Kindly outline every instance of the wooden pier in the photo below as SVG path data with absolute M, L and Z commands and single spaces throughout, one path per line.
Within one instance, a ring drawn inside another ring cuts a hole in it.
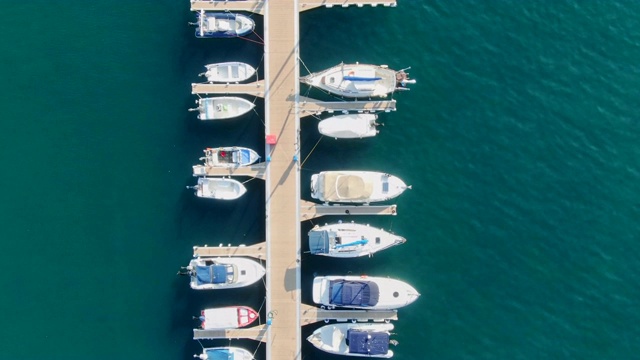
M 267 330 L 268 329 L 266 325 L 253 326 L 255 327 L 236 329 L 211 330 L 195 329 L 193 331 L 193 340 L 210 339 L 248 339 L 265 342 Z
M 264 169 L 193 169 L 200 177 L 203 170 L 207 176 L 252 176 L 264 179 L 266 188 L 265 207 L 266 249 L 262 243 L 252 250 L 241 247 L 194 247 L 194 256 L 253 256 L 266 256 L 266 308 L 270 324 L 246 329 L 215 331 L 194 329 L 194 339 L 246 338 L 266 342 L 266 360 L 301 360 L 301 326 L 319 321 L 334 319 L 342 321 L 381 321 L 398 319 L 395 311 L 378 312 L 362 311 L 328 311 L 301 304 L 301 244 L 300 221 L 325 215 L 364 214 L 396 215 L 396 206 L 332 206 L 301 201 L 299 154 L 300 150 L 300 117 L 322 112 L 347 111 L 395 111 L 395 100 L 323 102 L 300 96 L 299 67 L 299 12 L 321 7 L 378 6 L 396 7 L 396 1 L 385 0 L 320 0 L 202 1 L 190 0 L 192 11 L 243 11 L 264 15 L 264 79 L 250 84 L 192 84 L 193 94 L 243 94 L 265 97 L 265 135 L 275 135 L 276 144 L 265 144 L 266 163 Z
M 232 168 L 215 167 L 200 165 L 193 166 L 193 176 L 220 176 L 224 177 L 237 176 L 243 176 L 262 179 L 266 179 L 266 172 L 267 168 L 265 164 L 257 164 L 245 167 L 230 167 Z
M 397 310 L 354 310 L 350 309 L 344 310 L 329 310 L 303 304 L 301 306 L 301 319 L 302 325 L 306 325 L 322 321 L 326 321 L 335 320 L 341 322 L 351 321 L 362 322 L 372 321 L 379 322 L 394 320 L 398 319 L 397 314 Z
M 201 83 L 192 83 L 192 94 L 244 94 L 259 97 L 264 97 L 264 80 L 260 80 L 255 82 L 244 84 L 227 83 L 223 84 Z
M 248 246 L 222 246 L 222 243 L 219 247 L 201 246 L 193 246 L 193 256 L 196 257 L 252 257 L 262 260 L 266 259 L 266 243 L 262 243 Z

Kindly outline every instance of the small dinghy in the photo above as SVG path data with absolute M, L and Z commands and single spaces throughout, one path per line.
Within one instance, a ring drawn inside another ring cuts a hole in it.
M 323 276 L 319 277 L 315 277 L 313 283 L 313 300 L 316 304 L 320 304 L 332 309 L 338 307 L 361 309 L 383 309 L 387 310 L 396 309 L 408 305 L 417 300 L 420 295 L 412 286 L 402 281 L 394 279 L 382 277 L 352 276 Z
M 202 198 L 206 198 L 224 200 L 235 200 L 247 192 L 246 188 L 243 184 L 236 180 L 228 178 L 200 177 L 198 179 L 198 184 L 192 187 L 187 187 L 194 189 L 197 196 Z
M 335 138 L 357 138 L 372 137 L 378 133 L 376 126 L 380 125 L 376 122 L 378 116 L 374 114 L 348 114 L 330 117 L 319 122 L 318 127 L 318 131 L 323 135 Z
M 367 204 L 371 202 L 377 202 L 389 200 L 398 196 L 411 187 L 406 185 L 400 178 L 386 173 L 365 171 L 325 171 L 311 176 L 311 197 L 327 203 L 331 202 L 344 203 L 356 203 Z
M 257 152 L 249 148 L 232 146 L 234 147 L 230 147 L 208 148 L 204 150 L 205 156 L 199 159 L 204 162 L 204 167 L 223 167 L 227 168 L 234 167 L 243 167 L 251 165 L 258 161 L 260 157 Z
M 232 329 L 244 327 L 249 325 L 258 319 L 258 313 L 250 307 L 240 306 L 232 306 L 229 307 L 206 309 L 202 311 L 199 319 L 201 322 L 201 329 L 207 330 L 216 329 Z
M 367 255 L 370 256 L 375 253 L 393 246 L 405 243 L 406 241 L 403 237 L 392 234 L 386 231 L 365 225 L 353 223 L 339 223 L 335 224 L 321 226 L 317 225 L 309 231 L 309 245 L 311 254 L 340 258 L 350 258 L 363 256 Z
M 246 35 L 253 31 L 255 27 L 255 23 L 250 17 L 241 14 L 226 12 L 206 12 L 203 10 L 197 13 L 198 20 L 196 24 L 195 36 L 198 38 L 232 38 Z
M 177 274 L 190 276 L 190 285 L 192 289 L 201 290 L 237 288 L 247 286 L 256 282 L 264 276 L 266 272 L 265 268 L 259 263 L 251 259 L 235 257 L 226 257 L 224 258 L 198 258 L 191 260 L 188 266 L 180 269 L 182 270 Z
M 243 82 L 254 76 L 256 72 L 255 68 L 248 64 L 240 62 L 226 62 L 224 63 L 220 63 L 205 65 L 206 73 L 200 74 L 206 76 L 208 82 L 227 83 L 232 83 Z
M 317 73 L 312 73 L 306 76 L 299 78 L 301 82 L 333 94 L 350 98 L 377 97 L 385 97 L 396 90 L 408 90 L 407 85 L 415 83 L 415 80 L 410 80 L 408 74 L 403 70 L 397 71 L 390 69 L 385 65 L 353 64 L 345 64 L 343 63 L 333 67 Z
M 198 108 L 189 109 L 189 111 L 199 111 L 198 118 L 201 120 L 219 120 L 235 118 L 243 115 L 252 110 L 256 105 L 247 100 L 239 97 L 215 97 L 211 98 L 201 98 L 196 101 Z
M 326 325 L 314 331 L 307 339 L 312 344 L 317 348 L 326 352 L 339 355 L 366 357 L 389 358 L 393 357 L 393 351 L 388 348 L 390 344 L 397 345 L 397 341 L 389 339 L 391 335 L 390 331 L 394 328 L 393 324 L 387 323 L 364 323 L 360 324 L 344 323 L 342 324 L 336 324 Z
M 213 347 L 211 348 L 203 348 L 202 354 L 198 355 L 194 355 L 194 358 L 197 358 L 201 360 L 254 360 L 253 354 L 247 350 L 242 348 L 236 347 Z

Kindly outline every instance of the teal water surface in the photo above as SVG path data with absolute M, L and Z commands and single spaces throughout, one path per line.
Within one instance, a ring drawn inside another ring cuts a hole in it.
M 311 304 L 310 283 L 314 275 L 353 273 L 396 277 L 411 283 L 423 294 L 417 302 L 398 311 L 396 359 L 640 359 L 639 258 L 640 177 L 637 104 L 640 97 L 640 3 L 631 1 L 400 1 L 397 7 L 317 9 L 300 15 L 301 59 L 314 72 L 343 61 L 384 64 L 396 69 L 412 66 L 411 75 L 418 80 L 411 91 L 396 94 L 398 112 L 379 115 L 384 125 L 376 138 L 357 141 L 320 140 L 314 118 L 302 118 L 302 179 L 303 199 L 313 172 L 335 169 L 366 169 L 396 174 L 414 187 L 397 200 L 399 216 L 349 219 L 389 229 L 409 239 L 406 244 L 365 259 L 346 261 L 303 256 L 303 301 Z M 93 2 L 71 1 L 59 4 L 38 0 L 5 5 L 0 15 L 3 98 L 0 102 L 0 157 L 3 165 L 1 215 L 3 309 L 1 359 L 187 359 L 201 348 L 191 337 L 192 317 L 205 307 L 242 303 L 260 309 L 265 295 L 264 286 L 218 293 L 192 291 L 176 271 L 190 260 L 193 245 L 251 244 L 264 238 L 263 187 L 258 180 L 247 183 L 249 192 L 235 203 L 219 203 L 198 199 L 184 187 L 195 183 L 190 169 L 205 147 L 238 144 L 263 151 L 263 101 L 257 100 L 257 113 L 225 124 L 200 123 L 187 109 L 195 104 L 189 88 L 206 63 L 237 60 L 261 66 L 262 46 L 248 41 L 194 39 L 188 1 Z M 319 352 L 303 341 L 304 359 L 339 359 Z M 255 351 L 261 360 L 265 349 L 250 341 L 231 342 Z M 301 224 L 304 235 L 313 224 L 337 221 L 337 216 Z M 221 346 L 230 342 L 213 340 L 202 345 Z M 302 328 L 304 338 L 320 325 Z

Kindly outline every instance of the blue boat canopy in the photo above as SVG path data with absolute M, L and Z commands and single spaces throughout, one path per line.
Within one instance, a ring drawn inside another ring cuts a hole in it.
M 355 354 L 378 355 L 385 355 L 389 350 L 389 341 L 390 337 L 387 332 L 370 332 L 354 329 L 348 330 L 347 338 L 349 349 L 349 353 Z
M 223 265 L 213 265 L 209 266 L 196 266 L 196 280 L 198 285 L 213 284 L 221 284 L 226 283 L 227 275 L 227 266 Z
M 330 304 L 341 306 L 356 306 L 363 307 L 374 306 L 378 303 L 379 297 L 379 289 L 377 283 L 366 281 L 331 280 L 329 288 L 330 294 Z
M 234 353 L 231 352 L 227 349 L 209 349 L 205 351 L 205 352 L 207 356 L 207 360 L 233 360 L 234 358 Z
M 311 231 L 309 234 L 309 245 L 311 254 L 325 254 L 329 253 L 330 247 L 330 238 L 337 236 L 336 232 L 324 230 L 325 231 Z
M 240 164 L 249 164 L 251 161 L 251 155 L 249 150 L 245 149 L 241 149 L 240 152 L 241 157 L 240 158 Z

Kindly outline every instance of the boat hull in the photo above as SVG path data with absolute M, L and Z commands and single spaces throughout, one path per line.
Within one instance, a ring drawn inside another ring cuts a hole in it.
M 201 329 L 207 330 L 228 329 L 241 328 L 249 325 L 258 319 L 258 313 L 250 307 L 240 306 L 233 306 L 229 307 L 206 309 L 201 312 L 200 320 L 201 322 Z
M 313 285 L 313 301 L 317 304 L 323 305 L 329 308 L 341 307 L 342 308 L 388 310 L 395 309 L 406 306 L 417 300 L 420 295 L 415 288 L 408 284 L 399 280 L 381 277 L 355 276 L 324 276 L 314 278 Z M 350 293 L 346 288 L 355 288 L 360 289 L 363 293 Z M 363 303 L 368 301 L 368 305 Z
M 251 259 L 234 257 L 221 257 L 217 258 L 198 258 L 192 260 L 187 268 L 190 274 L 190 285 L 192 289 L 199 290 L 212 290 L 238 288 L 248 286 L 253 284 L 262 278 L 266 272 L 265 268 L 259 263 Z M 225 271 L 220 280 L 211 274 L 216 274 L 215 268 L 222 268 L 223 266 Z
M 379 172 L 357 171 L 325 171 L 311 176 L 311 198 L 325 202 L 367 204 L 373 202 L 380 202 L 392 199 L 400 195 L 409 187 L 398 177 L 388 174 Z
M 376 128 L 377 122 L 376 124 L 377 116 L 374 114 L 349 114 L 330 117 L 319 122 L 318 126 L 318 130 L 321 134 L 329 137 L 346 139 L 353 138 L 363 138 L 375 136 L 378 132 Z
M 236 180 L 227 178 L 200 177 L 196 186 L 196 193 L 197 197 L 221 200 L 234 200 L 240 197 L 246 193 L 246 188 L 243 184 Z
M 198 38 L 232 38 L 247 35 L 253 31 L 255 27 L 255 22 L 247 16 L 241 14 L 224 12 L 208 12 L 202 11 L 198 13 L 198 20 L 195 35 Z
M 239 97 L 216 97 L 212 98 L 204 98 L 197 100 L 198 107 L 197 110 L 199 111 L 198 118 L 201 120 L 222 120 L 236 118 L 241 116 L 247 113 L 253 109 L 255 105 L 247 100 Z
M 351 258 L 365 256 L 370 256 L 377 252 L 396 245 L 402 244 L 406 241 L 403 237 L 392 234 L 383 230 L 365 225 L 353 223 L 339 223 L 329 225 L 319 226 L 317 225 L 309 231 L 309 246 L 311 254 L 339 258 Z
M 395 91 L 397 82 L 396 76 L 397 72 L 384 66 L 357 63 L 355 64 L 340 64 L 320 72 L 311 74 L 300 79 L 304 83 L 333 94 L 345 97 L 352 98 L 385 97 L 389 94 Z
M 389 358 L 393 357 L 394 353 L 388 346 L 390 333 L 394 328 L 393 324 L 387 323 L 368 323 L 358 324 L 348 323 L 340 324 L 336 324 L 326 325 L 315 330 L 307 339 L 310 343 L 318 349 L 332 354 L 348 356 L 363 357 Z M 362 347 L 358 349 L 357 344 L 346 344 L 350 331 L 356 331 L 370 335 L 363 338 L 368 339 L 383 337 L 385 343 L 375 342 L 370 343 L 366 340 Z
M 254 76 L 256 72 L 255 68 L 248 64 L 240 62 L 226 62 L 222 63 L 211 64 L 204 66 L 207 70 L 204 75 L 206 76 L 208 82 L 226 83 L 239 82 L 245 81 Z

